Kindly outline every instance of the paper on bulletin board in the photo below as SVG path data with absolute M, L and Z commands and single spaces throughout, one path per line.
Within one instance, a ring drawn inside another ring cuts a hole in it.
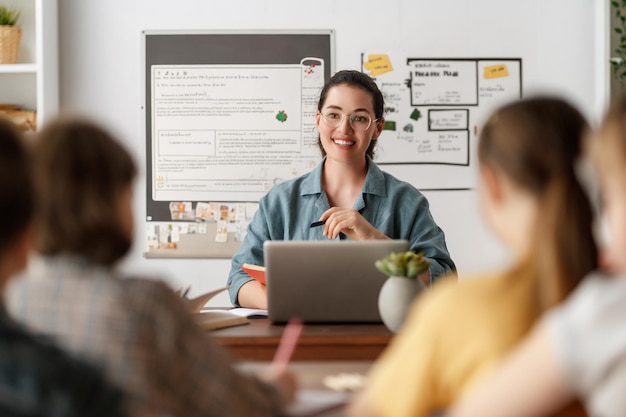
M 208 257 L 219 254 L 215 257 L 232 256 L 245 237 L 247 227 L 258 208 L 258 203 L 254 202 L 243 203 L 239 202 L 170 202 L 172 218 L 170 222 L 146 222 L 146 257 Z
M 393 71 L 393 67 L 387 54 L 373 54 L 371 55 L 367 55 L 367 59 L 363 65 L 370 73 L 374 77 Z
M 374 77 L 385 98 L 384 129 L 378 140 L 376 162 L 386 170 L 403 178 L 417 178 L 415 185 L 422 189 L 459 189 L 474 188 L 477 182 L 476 157 L 477 134 L 486 117 L 501 104 L 521 97 L 521 59 L 511 58 L 498 59 L 486 58 L 421 58 L 398 51 L 368 51 L 361 55 L 363 71 Z

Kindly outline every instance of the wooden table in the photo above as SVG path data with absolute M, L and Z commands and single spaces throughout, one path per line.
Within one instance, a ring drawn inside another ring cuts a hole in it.
M 388 344 L 393 335 L 383 324 L 306 324 L 293 357 L 293 361 L 372 361 L 376 359 Z M 212 331 L 211 334 L 219 344 L 226 348 L 236 359 L 248 361 L 270 361 L 273 357 L 285 326 L 273 324 L 266 318 L 254 318 L 246 325 L 226 328 Z

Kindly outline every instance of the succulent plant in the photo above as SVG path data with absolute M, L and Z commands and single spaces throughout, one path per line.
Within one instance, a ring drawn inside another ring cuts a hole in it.
M 429 267 L 430 263 L 421 252 L 416 254 L 413 250 L 401 253 L 391 253 L 384 258 L 376 261 L 375 266 L 379 271 L 388 276 L 398 276 L 402 277 L 413 278 L 422 272 L 426 271 Z

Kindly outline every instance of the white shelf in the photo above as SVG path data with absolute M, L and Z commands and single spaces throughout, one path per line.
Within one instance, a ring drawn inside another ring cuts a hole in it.
M 36 64 L 0 64 L 0 74 L 34 74 L 37 72 L 38 68 Z
M 0 64 L 0 103 L 15 105 L 24 109 L 36 111 L 37 115 L 37 121 L 38 127 L 58 113 L 59 104 L 58 57 L 58 0 L 1 0 L 4 5 L 22 10 L 18 23 L 22 30 L 22 37 L 19 56 L 17 64 Z

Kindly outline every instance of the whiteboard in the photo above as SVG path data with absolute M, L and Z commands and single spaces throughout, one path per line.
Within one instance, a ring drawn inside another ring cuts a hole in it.
M 379 50 L 362 54 L 362 69 L 375 79 L 385 98 L 385 124 L 376 149 L 376 162 L 390 172 L 396 167 L 405 165 L 404 169 L 411 169 L 421 173 L 418 185 L 422 190 L 471 189 L 477 185 L 476 152 L 476 143 L 481 124 L 500 105 L 518 99 L 522 96 L 522 58 L 442 58 L 408 57 L 398 53 L 388 53 Z

